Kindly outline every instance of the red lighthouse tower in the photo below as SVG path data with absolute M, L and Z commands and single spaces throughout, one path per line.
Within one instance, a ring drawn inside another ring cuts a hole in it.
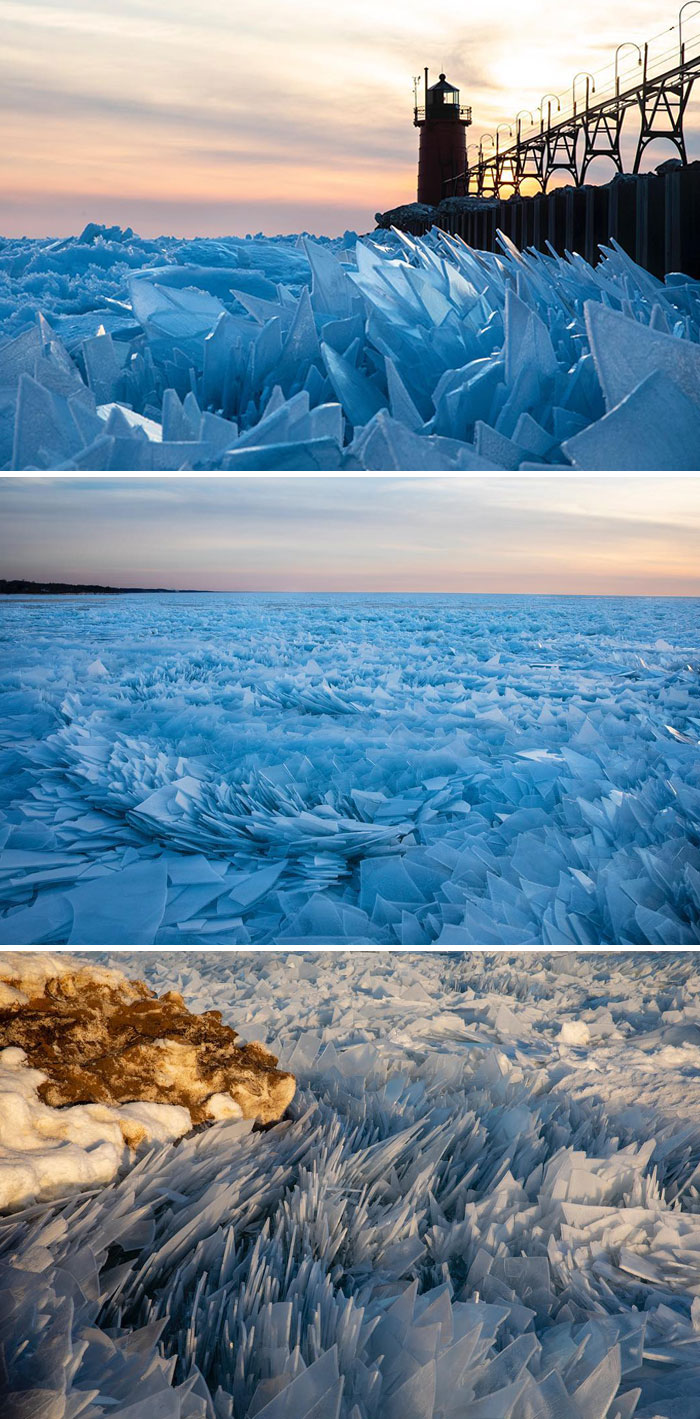
M 460 91 L 447 82 L 445 74 L 440 74 L 438 82 L 429 87 L 427 66 L 424 72 L 424 106 L 419 108 L 417 102 L 414 111 L 414 125 L 420 129 L 418 184 L 418 202 L 436 206 L 447 193 L 444 186 L 447 181 L 463 173 L 466 167 L 466 129 L 471 123 L 471 109 L 460 107 Z

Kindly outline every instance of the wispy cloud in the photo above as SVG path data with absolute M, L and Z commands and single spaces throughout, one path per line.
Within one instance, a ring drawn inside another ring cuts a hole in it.
M 231 0 L 201 0 L 196 7 L 179 0 L 1 0 L 0 107 L 5 135 L 0 161 L 0 184 L 13 199 L 12 230 L 50 231 L 50 213 L 56 216 L 55 235 L 78 227 L 84 193 L 93 193 L 98 204 L 120 199 L 122 223 L 134 223 L 129 200 L 150 199 L 144 235 L 164 230 L 166 213 L 172 230 L 187 233 L 223 230 L 235 199 L 241 230 L 267 229 L 279 202 L 291 203 L 289 221 L 297 228 L 311 225 L 303 215 L 309 202 L 318 214 L 317 229 L 337 231 L 347 219 L 365 231 L 376 209 L 412 197 L 415 189 L 416 135 L 411 122 L 411 78 L 427 62 L 434 72 L 445 66 L 474 107 L 475 133 L 538 103 L 544 90 L 568 91 L 574 71 L 607 64 L 621 39 L 640 40 L 676 22 L 676 4 L 658 6 L 658 0 L 592 0 L 542 0 L 526 25 L 520 0 L 502 0 L 497 10 L 466 13 L 462 0 L 445 0 L 437 12 L 419 0 L 345 0 L 331 7 L 326 0 L 259 0 L 255 7 Z M 691 151 L 698 151 L 696 115 L 690 104 Z M 689 32 L 700 27 L 700 12 L 688 16 Z M 202 202 L 203 217 L 198 223 L 192 202 Z
M 76 479 L 0 480 L 4 575 L 42 579 L 258 590 L 334 590 L 475 591 L 700 595 L 700 488 L 695 481 L 669 478 L 635 480 L 445 479 L 200 479 Z

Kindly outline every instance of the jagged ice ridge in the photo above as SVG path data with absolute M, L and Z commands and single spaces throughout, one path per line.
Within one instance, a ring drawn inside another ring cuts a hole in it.
M 309 239 L 142 240 L 132 233 L 90 225 L 79 238 L 54 242 L 6 239 L 0 243 L 0 343 L 0 426 L 0 468 L 102 470 L 508 470 L 560 467 L 587 470 L 698 470 L 700 460 L 700 283 L 677 273 L 659 282 L 613 244 L 594 269 L 579 256 L 520 252 L 503 236 L 500 254 L 472 251 L 459 239 L 436 229 L 417 239 L 395 230 L 326 243 Z

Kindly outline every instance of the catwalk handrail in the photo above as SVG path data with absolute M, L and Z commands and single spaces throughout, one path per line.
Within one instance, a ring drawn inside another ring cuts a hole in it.
M 615 156 L 620 171 L 619 141 L 622 119 L 629 109 L 638 106 L 642 114 L 642 128 L 634 168 L 637 172 L 644 147 L 654 137 L 667 137 L 677 147 L 682 161 L 687 162 L 682 124 L 689 93 L 700 72 L 700 32 L 650 55 L 650 46 L 679 27 L 673 26 L 640 48 L 632 42 L 618 46 L 615 61 L 594 75 L 578 74 L 577 79 L 586 80 L 584 101 L 577 100 L 575 79 L 567 110 L 562 111 L 561 95 L 547 94 L 546 123 L 544 100 L 540 104 L 540 122 L 523 129 L 518 118 L 516 140 L 501 150 L 498 146 L 486 156 L 482 144 L 489 134 L 483 134 L 477 161 L 467 165 L 463 172 L 445 181 L 445 192 L 455 195 L 461 183 L 468 194 L 471 180 L 476 176 L 479 196 L 487 184 L 495 194 L 500 186 L 518 186 L 526 177 L 538 180 L 544 188 L 549 177 L 555 169 L 567 168 L 580 184 L 593 156 Z M 608 132 L 609 148 L 588 148 L 582 167 L 576 165 L 575 148 L 580 131 Z M 625 63 L 623 77 L 618 61 L 620 49 L 636 49 L 640 59 L 631 67 Z M 556 161 L 558 144 L 569 143 L 565 161 Z M 665 131 L 658 129 L 658 118 L 668 123 Z M 559 107 L 552 120 L 552 99 Z M 615 125 L 616 138 L 611 134 L 609 124 Z M 647 118 L 646 107 L 654 106 Z M 525 171 L 530 156 L 532 167 Z M 606 131 L 595 126 L 607 125 Z

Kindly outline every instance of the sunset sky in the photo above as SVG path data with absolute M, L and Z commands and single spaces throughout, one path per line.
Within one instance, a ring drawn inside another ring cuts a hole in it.
M 168 478 L 0 478 L 0 552 L 3 577 L 122 585 L 223 590 L 491 592 L 664 595 L 700 595 L 700 480 L 675 478 L 365 478 Z
M 417 136 L 412 124 L 412 78 L 428 63 L 435 78 L 442 67 L 475 111 L 470 140 L 525 107 L 533 110 L 547 90 L 569 95 L 575 72 L 609 65 L 617 43 L 651 38 L 677 24 L 677 0 L 544 0 L 527 8 L 515 0 L 502 0 L 497 8 L 449 0 L 436 7 L 419 0 L 337 0 L 260 0 L 246 6 L 236 0 L 0 0 L 0 94 L 3 140 L 0 156 L 1 224 L 3 235 L 64 235 L 77 232 L 89 220 L 132 226 L 143 235 L 270 234 L 304 229 L 329 234 L 372 228 L 375 211 L 415 197 Z M 700 156 L 700 84 L 688 117 L 691 155 Z M 700 35 L 700 4 L 685 13 L 687 38 Z M 649 150 L 650 166 L 671 155 L 666 143 Z M 677 29 L 658 44 L 677 45 Z M 627 49 L 623 64 L 635 63 L 634 53 Z

